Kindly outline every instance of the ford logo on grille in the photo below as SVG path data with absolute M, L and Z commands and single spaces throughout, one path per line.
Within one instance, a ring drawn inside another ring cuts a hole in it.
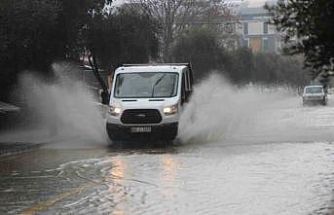
M 137 114 L 136 116 L 141 118 L 145 118 L 147 116 L 144 114 Z

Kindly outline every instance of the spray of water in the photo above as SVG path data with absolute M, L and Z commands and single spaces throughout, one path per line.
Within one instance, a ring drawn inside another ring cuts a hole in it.
M 84 82 L 77 79 L 73 74 L 77 74 L 77 68 L 67 63 L 56 63 L 51 66 L 55 75 L 55 80 L 51 81 L 47 81 L 31 73 L 27 72 L 22 75 L 20 79 L 20 84 L 22 92 L 34 118 L 34 124 L 38 124 L 38 127 L 43 128 L 48 135 L 52 142 L 63 143 L 62 146 L 74 147 L 83 145 L 101 143 L 105 144 L 106 140 L 103 117 L 98 105 L 97 98 Z
M 334 113 L 330 112 L 331 107 L 302 107 L 300 101 L 295 92 L 283 87 L 261 87 L 254 85 L 249 85 L 241 88 L 233 85 L 220 75 L 214 74 L 197 85 L 190 102 L 186 107 L 180 119 L 179 137 L 183 143 L 225 142 L 229 143 L 234 142 L 242 143 L 253 142 L 268 142 L 273 141 L 277 142 L 290 141 L 314 141 L 334 139 L 333 130 Z M 57 81 L 47 83 L 42 79 L 35 76 L 30 73 L 25 73 L 21 78 L 21 85 L 28 103 L 36 116 L 36 121 L 42 127 L 53 137 L 53 142 L 67 144 L 71 147 L 83 144 L 90 144 L 95 146 L 99 143 L 106 145 L 105 123 L 96 98 L 83 82 L 66 74 L 74 69 L 65 64 L 54 64 L 53 68 Z M 323 117 L 329 117 L 325 122 Z
M 298 99 L 293 91 L 285 88 L 266 88 L 253 85 L 249 85 L 242 88 L 238 88 L 229 83 L 225 78 L 217 74 L 213 74 L 208 78 L 196 86 L 191 101 L 187 106 L 181 118 L 180 125 L 180 139 L 184 142 L 197 142 L 230 141 L 240 139 L 247 136 L 248 141 L 251 136 L 262 134 L 265 136 L 271 136 L 270 132 L 276 132 L 279 137 L 283 135 L 278 133 L 278 129 L 282 128 L 286 128 L 287 124 L 280 123 L 276 121 L 282 117 L 280 115 L 276 115 L 277 111 L 283 108 L 287 108 L 292 105 L 295 109 L 299 106 Z

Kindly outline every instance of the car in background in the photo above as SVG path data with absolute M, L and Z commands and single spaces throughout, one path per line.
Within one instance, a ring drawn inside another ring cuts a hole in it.
M 19 115 L 21 109 L 18 107 L 14 105 L 0 101 L 0 129 L 3 128 L 8 128 L 12 126 L 17 122 L 20 117 Z
M 302 97 L 303 101 L 303 105 L 312 104 L 319 104 L 326 105 L 327 103 L 328 98 L 327 97 L 327 93 L 325 89 L 322 85 L 308 85 L 304 87 L 304 89 Z

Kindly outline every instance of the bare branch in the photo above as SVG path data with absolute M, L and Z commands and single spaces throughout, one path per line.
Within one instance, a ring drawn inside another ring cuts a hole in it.
M 156 19 L 160 23 L 162 27 L 161 38 L 164 58 L 168 60 L 169 51 L 170 47 L 174 40 L 184 33 L 187 29 L 195 26 L 206 25 L 216 22 L 217 17 L 219 14 L 219 19 L 227 19 L 231 14 L 228 9 L 226 5 L 224 0 L 209 0 L 207 1 L 199 0 L 132 0 L 133 3 L 140 7 L 143 12 L 148 15 L 152 18 Z M 220 24 L 218 22 L 217 26 Z

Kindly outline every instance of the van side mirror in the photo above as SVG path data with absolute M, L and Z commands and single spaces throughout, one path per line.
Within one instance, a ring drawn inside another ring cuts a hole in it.
M 109 102 L 109 97 L 110 97 L 108 92 L 104 91 L 101 91 L 100 94 L 100 100 L 102 104 L 107 105 Z
M 186 97 L 183 93 L 181 96 L 181 105 L 183 105 L 186 101 Z
M 189 90 L 187 91 L 186 92 L 186 102 L 188 102 L 192 93 L 193 92 Z

